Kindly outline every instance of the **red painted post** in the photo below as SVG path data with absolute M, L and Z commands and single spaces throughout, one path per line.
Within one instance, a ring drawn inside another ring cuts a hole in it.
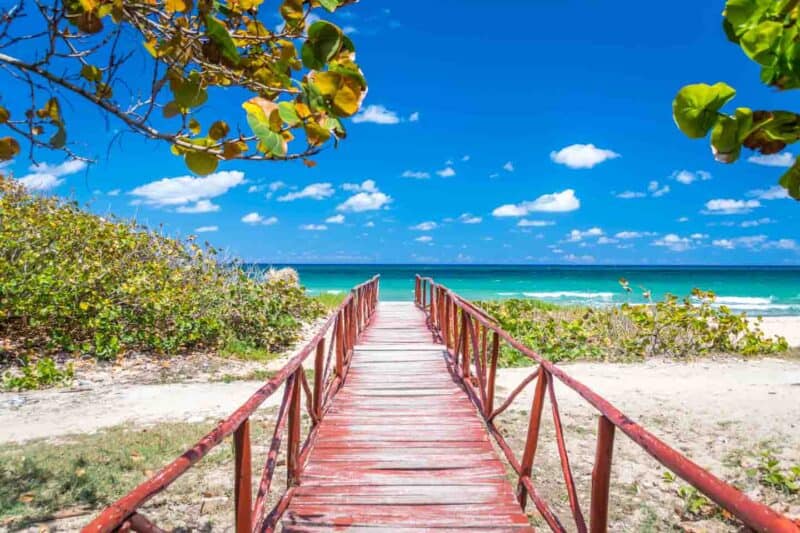
M 461 311 L 461 332 L 462 338 L 461 345 L 463 350 L 461 363 L 462 365 L 462 376 L 465 380 L 469 379 L 471 370 L 470 369 L 470 342 L 468 324 L 470 319 L 466 310 L 462 308 Z
M 292 393 L 289 400 L 288 429 L 287 452 L 287 486 L 291 486 L 295 484 L 299 475 L 299 468 L 298 459 L 300 443 L 301 421 L 301 390 L 302 386 L 301 382 L 302 378 L 299 374 L 303 372 L 302 365 L 296 371 L 292 386 Z
M 543 367 L 540 368 L 539 377 L 533 398 L 525 447 L 521 464 L 520 474 L 520 478 L 526 477 L 530 477 L 533 463 L 538 443 L 538 438 L 540 427 L 541 418 L 549 374 Z M 527 491 L 521 481 L 517 489 L 517 496 L 519 502 L 524 511 L 527 503 Z
M 496 373 L 499 353 L 499 335 L 494 331 L 492 336 L 491 357 L 488 370 L 487 395 L 487 401 L 486 416 L 490 416 L 494 409 Z
M 234 500 L 235 504 L 235 527 L 236 533 L 245 533 L 250 531 L 251 525 L 252 501 L 251 474 L 251 456 L 249 418 L 246 418 L 236 430 L 233 435 L 235 458 Z
M 313 398 L 314 402 L 313 409 L 318 421 L 322 418 L 322 404 L 323 382 L 324 364 L 325 338 L 323 337 L 318 343 L 316 348 L 314 368 L 314 393 Z
M 339 314 L 336 320 L 336 325 L 334 330 L 336 345 L 336 374 L 340 379 L 343 378 L 344 358 L 344 328 L 343 321 L 345 313 L 344 308 Z
M 598 432 L 595 463 L 592 474 L 592 488 L 590 518 L 590 532 L 595 533 L 603 533 L 607 532 L 609 489 L 615 427 L 606 417 L 601 415 L 598 420 Z

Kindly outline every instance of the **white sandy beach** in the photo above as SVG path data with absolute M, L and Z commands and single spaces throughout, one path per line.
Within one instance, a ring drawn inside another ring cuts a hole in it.
M 800 316 L 783 316 L 779 317 L 764 317 L 760 327 L 764 333 L 771 336 L 778 335 L 782 336 L 786 338 L 790 346 L 795 347 L 800 346 Z

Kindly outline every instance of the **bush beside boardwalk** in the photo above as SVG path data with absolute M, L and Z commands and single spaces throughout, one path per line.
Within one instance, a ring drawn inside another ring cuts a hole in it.
M 303 324 L 323 315 L 325 306 L 307 296 L 294 277 L 254 275 L 237 265 L 222 264 L 216 249 L 198 244 L 193 237 L 184 240 L 170 239 L 131 221 L 91 214 L 74 203 L 28 193 L 14 181 L 0 176 L 0 336 L 5 339 L 0 366 L 20 365 L 23 371 L 10 374 L 11 384 L 26 389 L 37 383 L 53 384 L 68 377 L 69 370 L 56 369 L 42 354 L 66 359 L 83 356 L 109 360 L 133 351 L 170 355 L 189 350 L 227 348 L 232 351 L 277 353 L 299 338 Z

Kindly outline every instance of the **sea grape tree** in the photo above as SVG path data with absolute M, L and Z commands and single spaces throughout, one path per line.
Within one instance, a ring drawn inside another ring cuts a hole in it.
M 302 159 L 306 162 L 326 144 L 336 144 L 345 137 L 344 119 L 357 113 L 367 90 L 367 83 L 355 59 L 354 43 L 337 25 L 319 18 L 355 0 L 285 0 L 277 3 L 260 0 L 15 0 L 0 6 L 0 161 L 15 158 L 27 145 L 31 159 L 41 149 L 64 151 L 70 157 L 86 158 L 69 134 L 67 109 L 75 109 L 80 101 L 95 106 L 122 125 L 121 129 L 166 142 L 194 173 L 204 175 L 214 171 L 221 160 L 275 160 Z M 211 102 L 225 90 L 227 103 L 233 98 L 242 105 L 213 117 Z
M 711 148 L 716 160 L 725 163 L 733 163 L 739 158 L 742 146 L 766 155 L 778 153 L 787 146 L 800 140 L 800 115 L 792 111 L 778 110 L 755 110 L 745 107 L 736 108 L 732 113 L 722 111 L 723 107 L 734 98 L 736 90 L 722 82 L 713 85 L 703 84 L 687 85 L 680 90 L 673 102 L 673 116 L 680 130 L 690 138 L 704 138 L 710 133 Z M 800 29 L 797 22 L 800 17 L 800 0 L 727 0 L 723 14 L 723 28 L 730 41 L 737 44 L 748 57 L 761 66 L 761 81 L 780 90 L 800 89 Z M 796 162 L 778 181 L 794 199 L 800 200 L 800 162 Z

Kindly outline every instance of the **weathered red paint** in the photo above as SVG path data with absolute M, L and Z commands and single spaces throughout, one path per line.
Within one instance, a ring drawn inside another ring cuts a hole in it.
M 510 347 L 539 364 L 541 368 L 540 383 L 543 376 L 555 378 L 575 391 L 597 410 L 612 427 L 618 428 L 655 459 L 742 521 L 745 525 L 758 531 L 798 533 L 800 525 L 783 516 L 764 504 L 756 502 L 685 457 L 629 418 L 602 397 L 512 337 L 482 310 L 431 279 L 420 277 L 417 282 L 421 289 L 426 288 L 442 302 L 436 309 L 429 309 L 428 313 L 437 312 L 439 316 L 431 318 L 429 322 L 435 329 L 434 333 L 441 336 L 447 332 L 440 327 L 443 316 L 441 309 L 452 307 L 452 314 L 467 314 L 482 328 L 492 332 Z M 550 527 L 555 530 L 564 529 L 535 492 L 535 487 L 526 472 L 528 466 L 524 456 L 522 464 L 517 460 L 507 443 L 492 422 L 493 410 L 483 410 L 488 429 L 513 467 L 520 475 L 520 492 L 527 492 Z M 600 524 L 596 530 L 593 520 L 602 505 L 607 505 L 607 494 L 602 493 L 604 478 L 610 471 L 611 452 L 608 427 L 603 426 L 598 448 L 597 464 L 598 490 L 594 491 L 590 525 L 593 531 L 605 531 L 607 518 L 601 516 L 597 519 Z M 475 393 L 471 382 L 463 380 L 464 389 L 477 407 L 481 406 L 480 395 Z M 526 443 L 526 455 L 532 455 L 530 448 L 535 446 L 535 439 L 529 438 Z M 456 367 L 460 356 L 457 346 L 450 356 Z M 493 405 L 494 388 L 487 390 L 487 405 Z M 538 417 L 535 398 L 531 417 Z M 553 415 L 558 418 L 558 405 L 554 403 Z M 561 463 L 568 469 L 568 460 Z M 539 425 L 532 420 L 531 427 Z M 525 382 L 515 393 L 525 387 Z M 571 477 L 566 470 L 564 476 Z M 562 442 L 558 446 L 565 449 Z

